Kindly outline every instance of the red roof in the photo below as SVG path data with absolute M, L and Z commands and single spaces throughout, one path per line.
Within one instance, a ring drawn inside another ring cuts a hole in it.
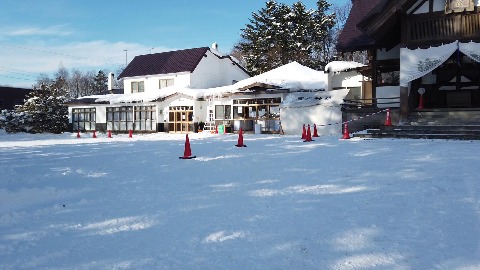
M 338 42 L 336 47 L 338 51 L 343 52 L 354 51 L 358 51 L 370 48 L 374 45 L 374 41 L 357 27 L 358 24 L 369 15 L 369 13 L 383 0 L 352 0 L 352 7 L 349 16 L 341 33 L 339 37 Z
M 119 76 L 119 78 L 161 74 L 165 74 L 183 72 L 193 72 L 201 60 L 209 49 L 208 47 L 203 47 L 199 48 L 181 50 L 136 56 Z

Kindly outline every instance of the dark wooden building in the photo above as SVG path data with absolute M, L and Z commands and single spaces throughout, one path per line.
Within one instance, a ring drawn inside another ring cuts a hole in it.
M 346 107 L 346 112 L 369 113 L 382 111 L 387 107 L 392 107 L 395 124 L 402 125 L 420 121 L 418 112 L 433 111 L 448 113 L 454 111 L 467 111 L 477 115 L 480 111 L 480 17 L 478 1 L 470 0 L 352 0 L 352 8 L 344 29 L 339 38 L 337 48 L 338 52 L 350 52 L 366 50 L 368 54 L 368 65 L 360 70 L 369 80 L 364 84 L 363 99 L 349 104 L 359 104 L 363 106 Z M 445 118 L 452 114 L 444 114 Z M 470 117 L 463 120 L 475 119 Z M 363 128 L 358 125 L 357 130 Z
M 18 88 L 14 87 L 0 86 L 0 110 L 6 110 L 4 109 L 10 110 L 14 109 L 15 105 L 20 105 L 24 103 L 24 99 L 26 98 L 26 95 L 32 91 L 32 89 Z

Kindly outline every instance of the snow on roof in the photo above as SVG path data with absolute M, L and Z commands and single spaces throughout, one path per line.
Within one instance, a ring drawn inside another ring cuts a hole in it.
M 263 83 L 276 86 L 293 91 L 306 90 L 318 90 L 325 89 L 325 74 L 321 71 L 317 71 L 302 65 L 297 62 L 291 62 L 291 63 L 284 65 L 259 75 L 246 79 L 245 79 L 233 85 L 240 88 L 257 83 Z
M 349 70 L 364 66 L 366 65 L 357 62 L 351 61 L 333 61 L 329 63 L 328 63 L 325 68 L 325 72 L 329 73 L 330 72 L 331 72 L 335 73 Z
M 96 99 L 95 102 L 108 102 L 112 104 L 124 102 L 149 102 L 167 97 L 176 94 L 183 94 L 191 97 L 195 99 L 211 96 L 220 96 L 231 93 L 241 92 L 239 89 L 258 83 L 263 83 L 292 91 L 311 90 L 324 90 L 326 77 L 324 71 L 317 71 L 302 65 L 296 62 L 293 62 L 277 68 L 256 76 L 242 80 L 232 85 L 206 89 L 193 89 L 188 86 L 172 86 L 164 88 L 160 91 L 147 91 L 140 93 L 99 95 L 87 96 L 81 98 L 91 98 Z

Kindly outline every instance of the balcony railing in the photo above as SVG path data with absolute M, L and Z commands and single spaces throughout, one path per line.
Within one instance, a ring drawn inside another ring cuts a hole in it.
M 408 42 L 409 44 L 422 43 L 436 41 L 446 41 L 456 39 L 480 38 L 480 14 L 459 14 L 457 15 L 448 16 L 437 18 L 411 19 L 408 23 L 407 31 Z

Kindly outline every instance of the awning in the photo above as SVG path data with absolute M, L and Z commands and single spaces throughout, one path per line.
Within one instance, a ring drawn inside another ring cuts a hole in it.
M 480 44 L 475 42 L 463 43 L 459 42 L 459 50 L 466 55 L 472 59 L 477 62 L 480 62 Z
M 419 49 L 411 50 L 407 48 L 400 48 L 400 86 L 408 87 L 408 83 L 427 74 L 438 67 L 448 59 L 452 54 L 458 50 L 460 51 L 475 61 L 480 62 L 480 44 L 474 42 L 464 43 L 457 41 L 452 42 L 452 43 L 436 47 L 432 47 L 427 49 Z
M 427 74 L 442 64 L 458 49 L 458 41 L 437 47 L 431 47 L 427 49 L 419 49 L 411 50 L 407 48 L 400 48 L 400 86 L 408 87 L 408 83 Z

